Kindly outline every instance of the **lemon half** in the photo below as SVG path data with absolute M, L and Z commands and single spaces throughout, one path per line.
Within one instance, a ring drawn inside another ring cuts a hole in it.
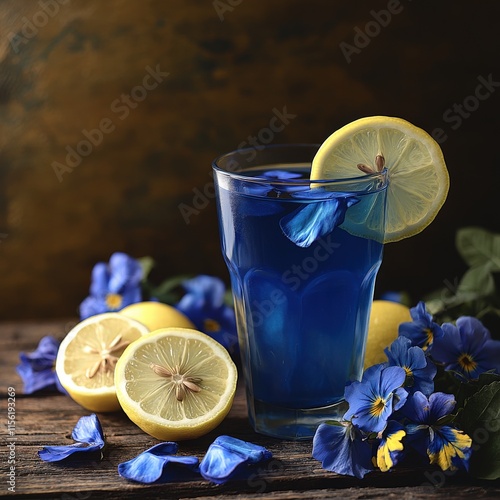
M 358 177 L 364 172 L 379 171 L 382 166 L 388 170 L 389 181 L 387 201 L 384 243 L 397 241 L 417 234 L 431 223 L 444 203 L 449 189 L 449 177 L 442 151 L 437 143 L 427 132 L 400 118 L 381 116 L 373 116 L 359 119 L 334 132 L 320 147 L 312 162 L 311 180 L 328 179 L 340 179 Z M 350 214 L 347 210 L 346 219 L 343 226 L 348 232 L 359 233 L 359 224 L 350 219 Z M 370 235 L 370 227 L 365 229 Z
M 211 431 L 221 423 L 231 408 L 237 384 L 237 370 L 226 349 L 210 337 L 196 330 L 172 327 L 158 330 L 144 336 L 129 346 L 118 361 L 115 372 L 115 382 L 118 399 L 124 411 L 135 424 L 147 433 L 160 440 L 173 441 L 197 438 Z
M 56 361 L 56 372 L 61 384 L 75 401 L 88 410 L 97 412 L 118 411 L 120 407 L 116 394 L 114 383 L 114 373 L 116 362 L 127 346 L 132 342 L 149 332 L 148 328 L 138 321 L 116 313 L 105 313 L 90 317 L 77 324 L 64 338 L 59 348 Z

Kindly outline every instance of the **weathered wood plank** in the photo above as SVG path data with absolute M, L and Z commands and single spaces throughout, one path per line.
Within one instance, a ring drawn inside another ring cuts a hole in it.
M 117 474 L 118 464 L 131 458 L 158 442 L 140 430 L 121 412 L 99 415 L 107 440 L 102 460 L 80 465 L 64 466 L 42 462 L 36 453 L 45 445 L 71 444 L 71 430 L 80 417 L 89 413 L 64 395 L 48 393 L 36 396 L 23 395 L 21 381 L 15 372 L 19 350 L 33 350 L 40 338 L 48 332 L 60 337 L 64 334 L 65 322 L 57 323 L 0 325 L 1 350 L 0 389 L 2 394 L 1 419 L 7 416 L 6 391 L 9 386 L 16 388 L 15 493 L 8 491 L 6 480 L 2 485 L 0 495 L 37 499 L 48 498 L 82 499 L 93 498 L 172 498 L 222 498 L 226 497 L 287 499 L 298 498 L 326 498 L 340 494 L 346 499 L 391 497 L 415 499 L 431 496 L 438 498 L 500 498 L 500 483 L 474 482 L 462 474 L 447 476 L 436 470 L 399 468 L 391 473 L 371 473 L 363 480 L 336 475 L 323 470 L 318 462 L 311 457 L 311 443 L 278 440 L 254 433 L 247 420 L 243 387 L 239 387 L 232 410 L 220 427 L 199 440 L 180 442 L 179 455 L 196 455 L 201 459 L 209 445 L 218 435 L 227 434 L 265 446 L 273 453 L 273 459 L 243 481 L 236 481 L 220 486 L 201 480 L 161 485 L 144 486 L 126 481 Z M 0 465 L 1 477 L 7 477 L 8 469 L 7 459 L 2 459 Z

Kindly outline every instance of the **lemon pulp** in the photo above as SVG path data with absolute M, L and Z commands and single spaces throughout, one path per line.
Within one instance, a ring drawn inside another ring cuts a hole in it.
M 389 181 L 387 200 L 384 243 L 400 240 L 419 233 L 432 222 L 445 201 L 449 188 L 449 176 L 441 149 L 434 139 L 423 130 L 400 118 L 380 116 L 373 116 L 359 119 L 334 132 L 320 147 L 312 162 L 311 180 L 355 178 L 365 173 L 380 171 L 381 167 L 388 169 Z M 355 206 L 347 212 L 345 222 L 341 227 L 354 234 L 362 236 L 370 236 L 373 232 L 370 227 L 370 220 L 357 220 L 358 215 Z
M 127 348 L 117 364 L 115 378 L 118 398 L 122 407 L 132 421 L 143 430 L 158 439 L 169 440 L 194 439 L 208 432 L 220 424 L 230 410 L 236 389 L 237 375 L 236 367 L 224 347 L 208 336 L 196 330 L 172 327 L 158 330 L 143 337 L 132 344 Z
M 114 372 L 116 363 L 127 346 L 136 339 L 149 332 L 148 328 L 139 322 L 116 313 L 106 313 L 93 316 L 77 324 L 64 338 L 59 348 L 56 361 L 56 372 L 61 384 L 75 401 L 87 409 L 94 411 L 115 411 L 120 409 L 116 394 L 114 383 Z

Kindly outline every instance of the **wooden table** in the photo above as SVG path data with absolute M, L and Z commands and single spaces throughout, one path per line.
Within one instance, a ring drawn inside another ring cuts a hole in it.
M 15 372 L 19 351 L 33 351 L 42 336 L 50 334 L 62 340 L 72 321 L 28 323 L 0 323 L 0 374 L 2 397 L 2 437 L 0 498 L 14 497 L 39 499 L 46 498 L 74 499 L 183 498 L 270 498 L 277 499 L 342 497 L 346 499 L 369 498 L 500 498 L 500 482 L 479 482 L 461 474 L 445 475 L 436 469 L 411 469 L 399 467 L 392 473 L 373 472 L 361 480 L 342 476 L 323 470 L 319 462 L 311 457 L 311 442 L 282 441 L 256 434 L 248 424 L 243 391 L 239 388 L 232 411 L 220 427 L 208 435 L 192 442 L 180 442 L 179 454 L 196 455 L 201 459 L 209 445 L 218 435 L 227 434 L 265 446 L 272 452 L 274 458 L 246 480 L 230 482 L 220 486 L 202 480 L 147 486 L 129 482 L 119 477 L 116 465 L 133 457 L 158 442 L 138 429 L 123 413 L 99 414 L 107 442 L 102 461 L 89 463 L 81 466 L 62 466 L 41 461 L 36 453 L 45 445 L 71 444 L 71 432 L 79 417 L 90 414 L 65 395 L 47 393 L 42 395 L 23 395 L 21 380 Z M 15 492 L 8 490 L 7 405 L 7 387 L 15 388 Z

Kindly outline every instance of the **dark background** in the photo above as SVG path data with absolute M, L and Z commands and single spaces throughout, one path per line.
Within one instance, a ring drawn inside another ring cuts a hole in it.
M 387 245 L 376 291 L 406 289 L 416 302 L 423 294 L 457 279 L 466 268 L 453 246 L 457 228 L 474 224 L 499 232 L 498 195 L 500 85 L 483 92 L 481 102 L 473 97 L 481 78 L 500 83 L 499 30 L 500 2 L 397 0 L 347 2 L 331 0 L 164 0 L 2 0 L 0 8 L 0 319 L 75 316 L 79 302 L 87 295 L 92 266 L 119 249 L 135 257 L 150 255 L 158 262 L 153 276 L 157 281 L 181 273 L 205 273 L 228 277 L 220 252 L 214 200 L 195 198 L 196 190 L 211 192 L 210 163 L 216 155 L 233 149 L 268 125 L 275 109 L 296 115 L 272 142 L 321 142 L 337 128 L 359 117 L 376 114 L 400 116 L 431 132 L 443 128 L 440 138 L 451 176 L 450 196 L 434 223 L 417 237 Z M 85 139 L 82 131 L 98 128 L 104 118 L 108 131 L 75 168 L 57 177 L 52 164 L 65 164 L 68 146 L 74 149 Z M 142 95 L 140 88 L 149 67 L 168 74 L 158 86 Z M 121 95 L 132 93 L 143 100 L 124 106 Z M 198 211 L 186 220 L 178 206 L 189 206 Z M 457 105 L 470 107 L 460 117 Z

